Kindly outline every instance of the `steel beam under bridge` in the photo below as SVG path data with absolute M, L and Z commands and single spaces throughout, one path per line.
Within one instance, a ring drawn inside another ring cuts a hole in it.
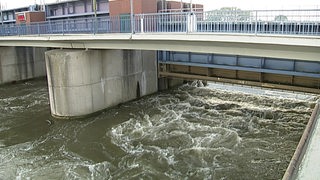
M 147 50 L 181 51 L 185 52 L 208 53 L 212 53 L 230 55 L 250 56 L 275 58 L 292 59 L 308 61 L 320 61 L 320 37 L 308 36 L 296 36 L 274 35 L 247 35 L 243 34 L 191 33 L 142 33 L 138 34 L 113 34 L 91 35 L 57 35 L 35 36 L 16 36 L 0 37 L 0 46 L 21 46 L 44 47 L 80 49 L 124 49 Z
M 202 54 L 173 52 L 160 52 L 158 54 L 159 62 L 159 77 L 162 78 L 192 80 L 200 80 L 222 82 L 236 84 L 255 86 L 306 92 L 320 94 L 320 76 L 319 72 L 320 68 L 320 62 L 305 61 L 301 61 L 285 59 L 273 59 L 261 57 L 251 57 L 235 56 L 216 54 Z

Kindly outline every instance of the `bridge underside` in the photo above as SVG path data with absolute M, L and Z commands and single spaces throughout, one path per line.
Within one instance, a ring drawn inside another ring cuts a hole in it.
M 320 94 L 320 76 L 319 72 L 320 66 L 320 62 L 310 61 L 306 61 L 287 59 L 280 59 L 259 57 L 237 56 L 213 54 L 186 53 L 180 52 L 174 52 L 162 51 L 158 53 L 159 63 L 159 76 L 162 77 L 190 80 L 194 79 L 221 82 L 240 84 L 254 86 L 259 86 L 280 89 L 316 93 Z

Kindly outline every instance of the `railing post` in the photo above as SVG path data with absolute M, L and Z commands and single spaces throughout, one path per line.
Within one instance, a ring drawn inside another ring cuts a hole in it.
M 197 30 L 197 20 L 196 16 L 194 12 L 190 12 L 189 14 L 188 12 L 187 19 L 187 33 L 194 32 L 198 31 Z
M 131 34 L 134 34 L 134 25 L 135 27 L 134 22 L 134 13 L 133 0 L 130 0 L 130 18 L 131 30 Z
M 49 34 L 52 33 L 53 33 L 51 24 L 51 20 L 49 20 Z
M 141 33 L 144 33 L 144 14 L 141 15 L 140 23 Z
M 20 36 L 20 26 L 22 25 L 18 25 L 17 27 L 18 31 L 18 36 Z
M 95 35 L 97 32 L 97 18 L 95 15 L 93 22 L 93 34 Z
M 37 23 L 38 36 L 40 36 L 40 23 Z
M 255 16 L 255 36 L 257 36 L 258 30 L 258 12 L 256 9 Z
M 62 20 L 62 33 L 64 36 L 64 20 Z
M 186 16 L 186 33 L 189 33 L 190 29 L 190 22 L 191 12 L 189 12 Z

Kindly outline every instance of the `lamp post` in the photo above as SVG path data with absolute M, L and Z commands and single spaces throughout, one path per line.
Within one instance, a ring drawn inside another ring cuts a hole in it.
M 97 1 L 95 0 L 93 0 L 93 7 L 95 19 L 97 16 Z
M 2 3 L 0 3 L 0 7 L 1 15 L 1 23 L 3 26 L 3 8 Z
M 97 28 L 97 4 L 96 0 L 93 0 L 92 4 L 93 4 L 94 18 L 94 34 L 96 34 Z

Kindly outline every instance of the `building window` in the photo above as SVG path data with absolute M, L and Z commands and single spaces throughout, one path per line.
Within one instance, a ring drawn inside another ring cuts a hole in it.
M 12 17 L 14 17 L 12 12 L 9 12 L 8 16 L 8 20 L 13 20 L 14 18 Z
M 69 4 L 68 7 L 68 14 L 74 14 L 74 8 L 73 4 Z
M 8 18 L 7 13 L 3 13 L 3 19 L 4 21 L 8 20 Z
M 50 16 L 56 16 L 57 14 L 57 9 L 51 9 L 50 12 Z

